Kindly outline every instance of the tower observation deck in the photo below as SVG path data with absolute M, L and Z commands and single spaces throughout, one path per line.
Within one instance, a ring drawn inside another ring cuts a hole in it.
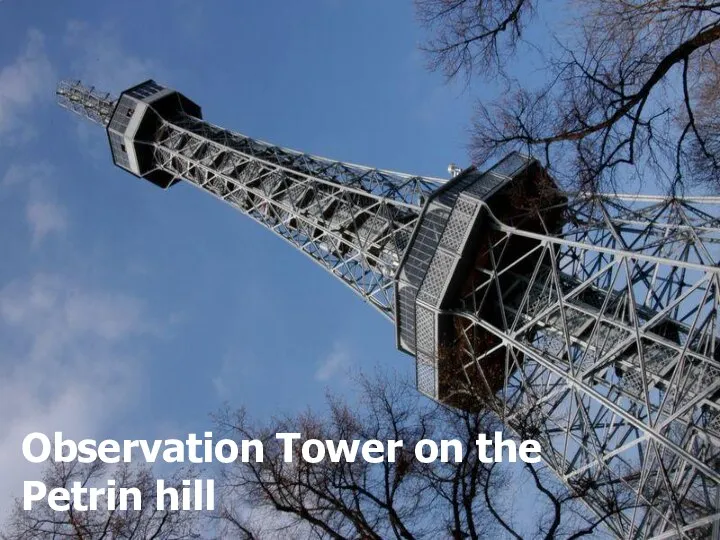
M 490 408 L 520 437 L 541 441 L 543 459 L 563 483 L 604 520 L 609 531 L 621 538 L 705 538 L 720 534 L 720 351 L 718 309 L 720 298 L 720 197 L 671 197 L 562 191 L 535 159 L 513 152 L 487 171 L 468 168 L 447 181 L 354 165 L 297 152 L 229 131 L 204 121 L 200 107 L 185 96 L 149 80 L 121 93 L 117 99 L 76 82 L 60 82 L 57 92 L 59 104 L 105 127 L 115 165 L 164 189 L 183 180 L 215 196 L 277 234 L 337 278 L 395 324 L 397 347 L 415 358 L 418 390 L 439 402 L 465 409 Z

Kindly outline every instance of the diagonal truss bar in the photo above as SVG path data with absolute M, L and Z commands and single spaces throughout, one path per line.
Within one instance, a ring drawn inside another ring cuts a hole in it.
M 586 502 L 616 536 L 628 538 L 700 538 L 720 529 L 720 321 L 720 197 L 672 197 L 620 194 L 564 193 L 526 156 L 511 154 L 484 173 L 469 168 L 448 182 L 326 159 L 266 143 L 203 121 L 200 107 L 185 96 L 149 80 L 123 92 L 118 99 L 75 81 L 59 83 L 57 95 L 60 105 L 106 128 L 114 164 L 165 189 L 182 180 L 220 199 L 284 239 L 396 323 L 398 347 L 416 357 L 419 390 L 453 405 L 462 385 L 521 436 L 540 440 L 545 461 L 572 492 Z M 517 194 L 536 193 L 544 208 Z M 513 197 L 529 205 L 516 216 Z
M 275 233 L 334 275 L 387 317 L 393 318 L 393 277 L 417 220 L 426 196 L 438 186 L 439 182 L 431 179 L 332 161 L 282 148 L 213 126 L 188 114 L 162 124 L 155 134 L 153 142 L 155 161 L 158 167 L 216 196 Z
M 117 101 L 108 93 L 98 91 L 93 87 L 84 86 L 80 81 L 61 81 L 58 85 L 56 91 L 57 101 L 60 106 L 73 112 L 93 122 L 104 126 L 108 125 Z
M 720 511 L 720 348 L 717 312 L 720 298 L 720 197 L 686 199 L 624 195 L 570 194 L 566 206 L 567 223 L 559 233 L 543 234 L 523 229 L 522 222 L 509 226 L 486 209 L 494 231 L 487 249 L 490 266 L 477 269 L 476 286 L 455 306 L 447 310 L 464 328 L 459 346 L 468 380 L 489 380 L 490 357 L 505 350 L 504 381 L 493 406 L 512 430 L 541 440 L 548 465 L 600 516 L 610 515 L 607 525 L 619 538 L 671 537 L 694 538 L 708 535 Z M 493 323 L 478 316 L 489 299 L 488 289 L 506 283 L 498 296 L 503 315 Z M 526 252 L 509 261 L 507 245 L 519 237 L 539 241 L 532 255 Z M 472 338 L 476 328 L 498 337 L 498 344 L 492 350 L 478 350 Z M 537 260 L 532 273 L 518 274 L 522 258 Z

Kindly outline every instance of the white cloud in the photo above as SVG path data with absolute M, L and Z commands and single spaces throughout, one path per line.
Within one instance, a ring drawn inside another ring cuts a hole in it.
M 246 374 L 247 366 L 250 362 L 240 360 L 237 355 L 227 354 L 223 359 L 222 363 L 218 372 L 211 380 L 214 389 L 218 398 L 222 400 L 229 400 L 236 396 L 238 389 L 238 383 L 246 378 Z
M 31 30 L 28 34 L 27 43 L 23 52 L 10 64 L 0 68 L 0 143 L 7 143 L 17 139 L 26 139 L 33 134 L 25 123 L 20 122 L 21 115 L 32 108 L 38 101 L 51 98 L 52 94 L 50 90 L 53 86 L 54 77 L 51 65 L 45 53 L 43 34 L 36 30 Z
M 65 233 L 68 227 L 68 218 L 66 210 L 53 196 L 52 179 L 56 177 L 54 169 L 46 163 L 38 163 L 29 165 L 12 165 L 7 171 L 0 183 L 0 187 L 6 190 L 16 187 L 25 187 L 27 192 L 27 200 L 25 210 L 25 216 L 27 224 L 30 230 L 33 246 L 39 245 L 44 238 L 51 234 L 61 235 Z
M 338 375 L 346 372 L 349 368 L 351 364 L 350 351 L 343 345 L 337 342 L 331 351 L 319 364 L 314 376 L 316 381 L 325 382 Z
M 26 217 L 31 229 L 33 240 L 33 244 L 36 245 L 46 236 L 51 233 L 63 233 L 67 227 L 67 220 L 64 208 L 55 203 L 44 201 L 32 201 L 27 205 L 26 212 Z
M 12 505 L 12 497 L 22 493 L 22 481 L 39 477 L 42 469 L 25 461 L 21 453 L 21 442 L 28 433 L 38 431 L 50 434 L 60 430 L 70 438 L 104 437 L 125 412 L 131 410 L 139 379 L 139 366 L 134 339 L 143 334 L 148 326 L 142 302 L 132 296 L 100 290 L 92 290 L 57 275 L 37 274 L 30 278 L 17 280 L 0 289 L 0 367 L 4 374 L 0 381 L 0 409 L 7 412 L 0 416 L 0 484 L 3 488 L 0 498 L 0 523 Z

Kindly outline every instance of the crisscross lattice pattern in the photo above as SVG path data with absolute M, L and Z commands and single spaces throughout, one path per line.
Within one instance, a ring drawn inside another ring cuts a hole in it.
M 107 126 L 113 113 L 116 101 L 109 93 L 97 91 L 94 87 L 89 87 L 85 86 L 79 81 L 61 81 L 58 85 L 56 91 L 57 100 L 59 105 L 71 111 L 100 125 Z
M 393 318 L 393 277 L 427 194 L 439 185 L 431 179 L 347 164 L 304 154 L 265 143 L 217 127 L 187 115 L 181 115 L 159 128 L 154 142 L 156 163 L 159 167 L 202 188 L 229 203 L 283 238 L 340 279 L 388 317 Z
M 559 235 L 535 234 L 495 221 L 487 247 L 492 267 L 477 268 L 472 289 L 453 312 L 461 329 L 464 368 L 469 380 L 488 380 L 489 355 L 504 350 L 504 379 L 501 390 L 493 394 L 492 405 L 513 429 L 542 441 L 546 462 L 601 515 L 612 514 L 608 524 L 619 537 L 674 536 L 705 537 L 718 517 L 720 487 L 720 345 L 718 338 L 720 198 L 677 199 L 572 194 L 566 209 L 567 224 Z M 519 237 L 539 239 L 535 252 L 522 255 L 535 262 L 530 272 L 517 272 L 518 261 L 505 260 L 506 246 Z M 499 301 L 503 315 L 495 324 L 477 317 L 486 301 Z M 480 329 L 499 338 L 492 350 L 478 347 L 473 335 Z M 499 297 L 486 293 L 501 283 L 505 285 Z
M 437 245 L 450 212 L 428 213 L 425 249 L 410 253 L 408 259 L 429 275 L 418 298 L 435 300 L 452 263 L 434 254 L 439 248 L 455 250 L 463 244 L 471 218 L 480 207 L 488 216 L 482 226 L 480 254 L 470 253 L 476 265 L 456 302 L 442 311 L 454 321 L 460 365 L 449 376 L 463 381 L 522 436 L 541 440 L 544 458 L 563 481 L 602 516 L 610 515 L 606 523 L 619 537 L 707 537 L 720 512 L 720 345 L 717 339 L 720 278 L 720 198 L 674 198 L 577 194 L 560 203 L 565 218 L 536 207 L 527 215 L 535 224 L 524 231 L 521 219 L 512 219 L 513 227 L 496 219 L 485 202 L 459 201 L 441 246 Z M 218 197 L 285 239 L 342 281 L 389 318 L 393 319 L 394 276 L 428 195 L 439 187 L 441 181 L 333 161 L 285 149 L 216 127 L 179 109 L 136 118 L 143 128 L 130 142 L 137 155 L 149 152 L 150 166 L 186 181 Z M 75 81 L 58 85 L 60 105 L 106 127 L 117 101 Z M 429 319 L 417 337 L 419 390 L 437 396 L 440 381 L 435 316 L 420 309 L 419 320 Z M 480 190 L 481 200 L 511 177 L 500 167 L 495 183 L 477 182 L 469 174 L 445 202 L 454 206 L 461 189 Z M 399 294 L 414 342 L 415 300 L 403 302 L 403 289 Z M 545 223 L 545 235 L 537 225 L 545 215 L 555 215 L 555 224 Z

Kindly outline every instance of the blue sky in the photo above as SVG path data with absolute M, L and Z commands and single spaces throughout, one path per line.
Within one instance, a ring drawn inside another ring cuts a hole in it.
M 346 371 L 383 366 L 413 378 L 412 359 L 395 351 L 392 325 L 304 257 L 248 219 L 185 184 L 165 192 L 112 167 L 102 131 L 54 105 L 54 89 L 57 78 L 78 78 L 114 93 L 150 77 L 178 89 L 202 105 L 205 119 L 254 137 L 328 157 L 432 176 L 445 176 L 449 161 L 467 164 L 465 144 L 473 97 L 484 89 L 446 84 L 441 75 L 428 73 L 418 45 L 423 35 L 409 1 L 205 2 L 25 2 L 0 1 L 0 359 L 4 375 L 0 381 L 0 516 L 28 478 L 37 474 L 20 456 L 20 442 L 29 431 L 64 431 L 74 438 L 162 438 L 210 428 L 209 414 L 223 404 L 245 405 L 254 416 L 291 413 L 322 404 L 326 390 L 353 395 Z

